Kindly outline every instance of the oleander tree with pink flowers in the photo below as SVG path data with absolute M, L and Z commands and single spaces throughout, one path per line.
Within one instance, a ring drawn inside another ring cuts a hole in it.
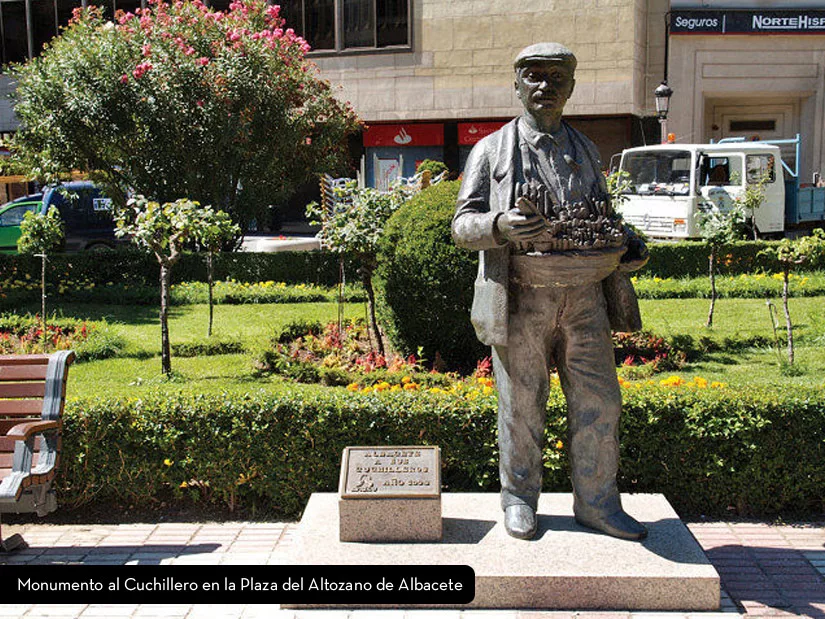
M 17 84 L 15 111 L 22 124 L 11 145 L 15 156 L 41 180 L 52 181 L 71 170 L 85 170 L 123 206 L 130 191 L 164 203 L 185 197 L 227 212 L 241 225 L 266 216 L 269 207 L 317 172 L 346 172 L 346 136 L 360 127 L 360 121 L 348 103 L 338 102 L 330 85 L 319 78 L 316 66 L 305 57 L 310 46 L 283 22 L 278 5 L 267 5 L 264 0 L 235 0 L 227 12 L 213 11 L 199 0 L 171 3 L 153 1 L 147 9 L 118 14 L 109 22 L 99 8 L 77 9 L 69 26 L 34 59 L 11 70 Z

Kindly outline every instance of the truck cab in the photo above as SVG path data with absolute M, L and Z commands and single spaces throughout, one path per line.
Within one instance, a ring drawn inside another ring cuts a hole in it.
M 720 144 L 666 144 L 628 149 L 622 152 L 620 170 L 627 172 L 628 187 L 623 193 L 625 198 L 617 207 L 624 219 L 652 238 L 679 239 L 700 237 L 695 215 L 702 209 L 714 207 L 723 212 L 730 209 L 736 199 L 743 195 L 748 185 L 754 185 L 764 178 L 765 199 L 760 207 L 755 210 L 754 219 L 758 233 L 765 235 L 781 234 L 784 230 L 785 218 L 785 187 L 779 146 L 761 142 Z

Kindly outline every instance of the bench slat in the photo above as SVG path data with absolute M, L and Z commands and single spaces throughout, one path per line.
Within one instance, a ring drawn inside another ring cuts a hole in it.
M 8 382 L 9 381 L 31 381 L 36 380 L 43 381 L 46 377 L 47 369 L 47 365 L 4 365 L 0 362 L 0 381 Z
M 17 417 L 25 415 L 29 416 L 41 414 L 43 406 L 43 399 L 28 399 L 26 400 L 0 400 L 0 417 L 8 415 Z
M 38 354 L 24 355 L 0 355 L 0 365 L 3 366 L 39 365 L 47 365 L 48 363 L 49 355 Z
M 33 382 L 11 383 L 0 383 L 0 399 L 9 398 L 42 397 L 45 390 L 45 382 Z

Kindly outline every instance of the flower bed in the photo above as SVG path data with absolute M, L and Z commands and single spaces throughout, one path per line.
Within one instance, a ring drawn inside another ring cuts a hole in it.
M 0 354 L 31 354 L 48 353 L 58 350 L 74 350 L 79 360 L 108 358 L 115 355 L 123 348 L 123 339 L 104 321 L 93 322 L 62 318 L 57 320 L 52 319 L 47 321 L 45 337 L 39 316 L 27 315 L 21 316 L 13 315 L 0 315 Z
M 266 281 L 253 283 L 227 280 L 214 282 L 213 303 L 219 304 L 329 302 L 336 301 L 338 297 L 338 288 L 311 284 L 288 284 L 284 282 Z M 47 292 L 53 300 L 67 302 L 100 303 L 122 305 L 154 305 L 158 303 L 159 289 L 156 285 L 113 282 L 97 283 L 88 278 L 75 279 L 68 277 L 54 286 L 49 286 Z M 20 278 L 8 278 L 0 282 L 0 308 L 12 309 L 22 303 L 37 301 L 40 293 L 40 282 L 25 275 Z M 170 300 L 173 305 L 204 304 L 208 302 L 208 285 L 203 282 L 184 282 L 171 287 Z M 347 285 L 344 290 L 344 301 L 349 302 L 362 302 L 366 299 L 363 290 L 358 286 Z

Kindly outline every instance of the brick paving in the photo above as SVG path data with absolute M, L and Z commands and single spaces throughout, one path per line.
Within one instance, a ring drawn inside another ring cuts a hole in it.
M 241 619 L 266 618 L 281 619 L 486 619 L 721 619 L 799 616 L 825 619 L 825 526 L 714 522 L 687 524 L 720 574 L 722 593 L 719 613 L 670 613 L 502 611 L 442 611 L 422 610 L 400 611 L 293 611 L 265 605 L 168 605 L 154 604 L 92 605 L 0 604 L 0 617 L 107 617 L 200 619 L 210 617 Z M 239 523 L 178 523 L 107 525 L 65 525 L 31 524 L 19 527 L 30 547 L 10 555 L 0 555 L 0 570 L 5 572 L 15 564 L 45 565 L 59 564 L 112 565 L 282 565 L 283 552 L 295 535 L 294 523 Z

